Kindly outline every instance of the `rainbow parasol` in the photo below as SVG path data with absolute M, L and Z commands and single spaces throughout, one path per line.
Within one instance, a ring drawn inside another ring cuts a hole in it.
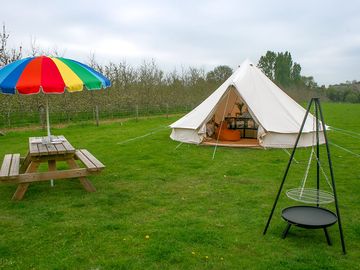
M 46 94 L 60 94 L 65 92 L 65 89 L 70 92 L 82 91 L 84 87 L 89 90 L 96 90 L 108 87 L 112 84 L 106 77 L 88 66 L 74 60 L 60 57 L 55 57 L 40 56 L 25 58 L 11 63 L 0 69 L 0 92 L 7 94 L 16 94 L 16 92 L 26 95 L 35 94 L 42 92 Z M 48 107 L 48 100 L 46 103 L 47 125 L 48 136 L 50 140 L 50 129 Z

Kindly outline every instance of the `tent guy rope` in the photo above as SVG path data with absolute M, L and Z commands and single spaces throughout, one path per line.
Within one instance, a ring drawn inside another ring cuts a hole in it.
M 212 160 L 214 160 L 218 144 L 220 134 L 224 120 L 225 116 L 226 110 L 227 107 L 230 94 L 230 90 L 228 90 L 227 94 L 227 98 L 224 110 L 222 119 L 219 129 L 216 143 L 213 153 Z
M 350 150 L 343 147 L 332 142 L 329 142 L 329 144 L 330 144 L 347 152 L 354 155 L 355 156 L 359 157 L 360 159 L 360 154 L 358 154 L 354 152 L 353 152 Z
M 286 150 L 288 149 L 282 148 L 283 151 L 290 156 L 292 155 L 289 153 L 290 152 Z M 293 160 L 298 164 L 300 163 L 293 157 Z
M 183 143 L 184 142 L 180 142 L 175 148 L 175 150 L 179 148 Z
M 166 129 L 170 128 L 167 126 L 163 127 L 163 126 L 161 127 L 156 129 L 146 134 L 139 136 L 119 142 L 116 144 L 123 144 L 133 141 L 143 138 L 144 138 L 159 132 L 165 129 Z
M 346 135 L 353 138 L 358 139 L 360 139 L 360 134 L 358 134 L 356 133 L 343 130 L 341 130 L 334 128 L 330 128 L 337 132 L 342 133 L 340 134 Z

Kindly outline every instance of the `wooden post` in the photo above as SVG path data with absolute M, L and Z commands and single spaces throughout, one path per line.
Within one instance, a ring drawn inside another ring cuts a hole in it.
M 99 112 L 98 105 L 96 105 L 95 108 L 96 124 L 98 127 L 99 125 Z
M 166 104 L 166 118 L 170 117 L 169 116 L 169 107 L 167 102 Z
M 21 200 L 26 192 L 30 183 L 20 183 L 17 188 L 12 198 L 12 200 L 17 201 Z M 31 173 L 36 172 L 40 164 L 39 162 L 31 162 L 27 169 L 26 168 L 26 173 Z
M 86 191 L 91 192 L 95 192 L 96 190 L 96 189 L 89 180 L 85 177 L 79 177 L 79 180 L 82 185 Z M 79 168 L 79 166 L 75 161 L 74 159 L 69 159 L 65 161 L 67 162 L 67 163 L 71 169 L 75 169 Z
M 8 109 L 7 118 L 8 122 L 8 126 L 10 129 L 11 125 L 10 114 L 10 109 Z
M 137 104 L 135 108 L 136 110 L 136 121 L 138 121 L 138 106 Z

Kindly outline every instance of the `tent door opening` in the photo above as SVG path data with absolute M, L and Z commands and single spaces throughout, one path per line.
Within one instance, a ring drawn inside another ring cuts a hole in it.
M 227 92 L 217 106 L 211 118 L 206 125 L 206 134 L 207 136 L 206 141 L 211 141 L 215 140 L 219 142 L 226 142 L 245 141 L 249 144 L 253 144 L 258 145 L 257 135 L 259 126 L 251 114 L 250 109 L 237 92 L 232 85 L 230 86 Z

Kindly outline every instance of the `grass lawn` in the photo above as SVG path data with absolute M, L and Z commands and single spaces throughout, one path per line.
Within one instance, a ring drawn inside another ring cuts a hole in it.
M 289 157 L 282 149 L 265 150 L 218 148 L 215 159 L 212 160 L 213 147 L 180 144 L 169 139 L 170 130 L 165 127 L 179 117 L 165 118 L 159 117 L 135 121 L 104 123 L 98 128 L 92 124 L 73 125 L 52 130 L 54 135 L 64 134 L 76 148 L 86 148 L 108 167 L 100 174 L 90 178 L 97 189 L 97 193 L 86 193 L 76 180 L 55 182 L 55 187 L 51 188 L 49 183 L 39 183 L 31 185 L 22 202 L 12 202 L 11 197 L 16 189 L 16 185 L 4 184 L 0 185 L 0 269 L 287 269 L 360 269 L 360 158 L 335 147 L 331 148 L 343 227 L 348 254 L 342 255 L 337 224 L 329 229 L 334 245 L 328 247 L 322 230 L 306 230 L 293 227 L 284 241 L 280 237 L 286 223 L 280 218 L 281 208 L 297 203 L 288 199 L 283 192 L 266 237 L 262 233 Z M 360 133 L 360 105 L 342 104 L 323 104 L 326 124 Z M 28 137 L 45 135 L 42 130 L 11 131 L 0 138 L 0 160 L 6 152 L 26 154 Z M 284 189 L 298 187 L 305 170 L 309 149 L 301 149 L 296 157 L 299 162 L 292 167 Z M 355 138 L 330 131 L 330 140 L 360 154 L 360 137 Z M 135 140 L 128 140 L 153 131 L 151 135 Z

